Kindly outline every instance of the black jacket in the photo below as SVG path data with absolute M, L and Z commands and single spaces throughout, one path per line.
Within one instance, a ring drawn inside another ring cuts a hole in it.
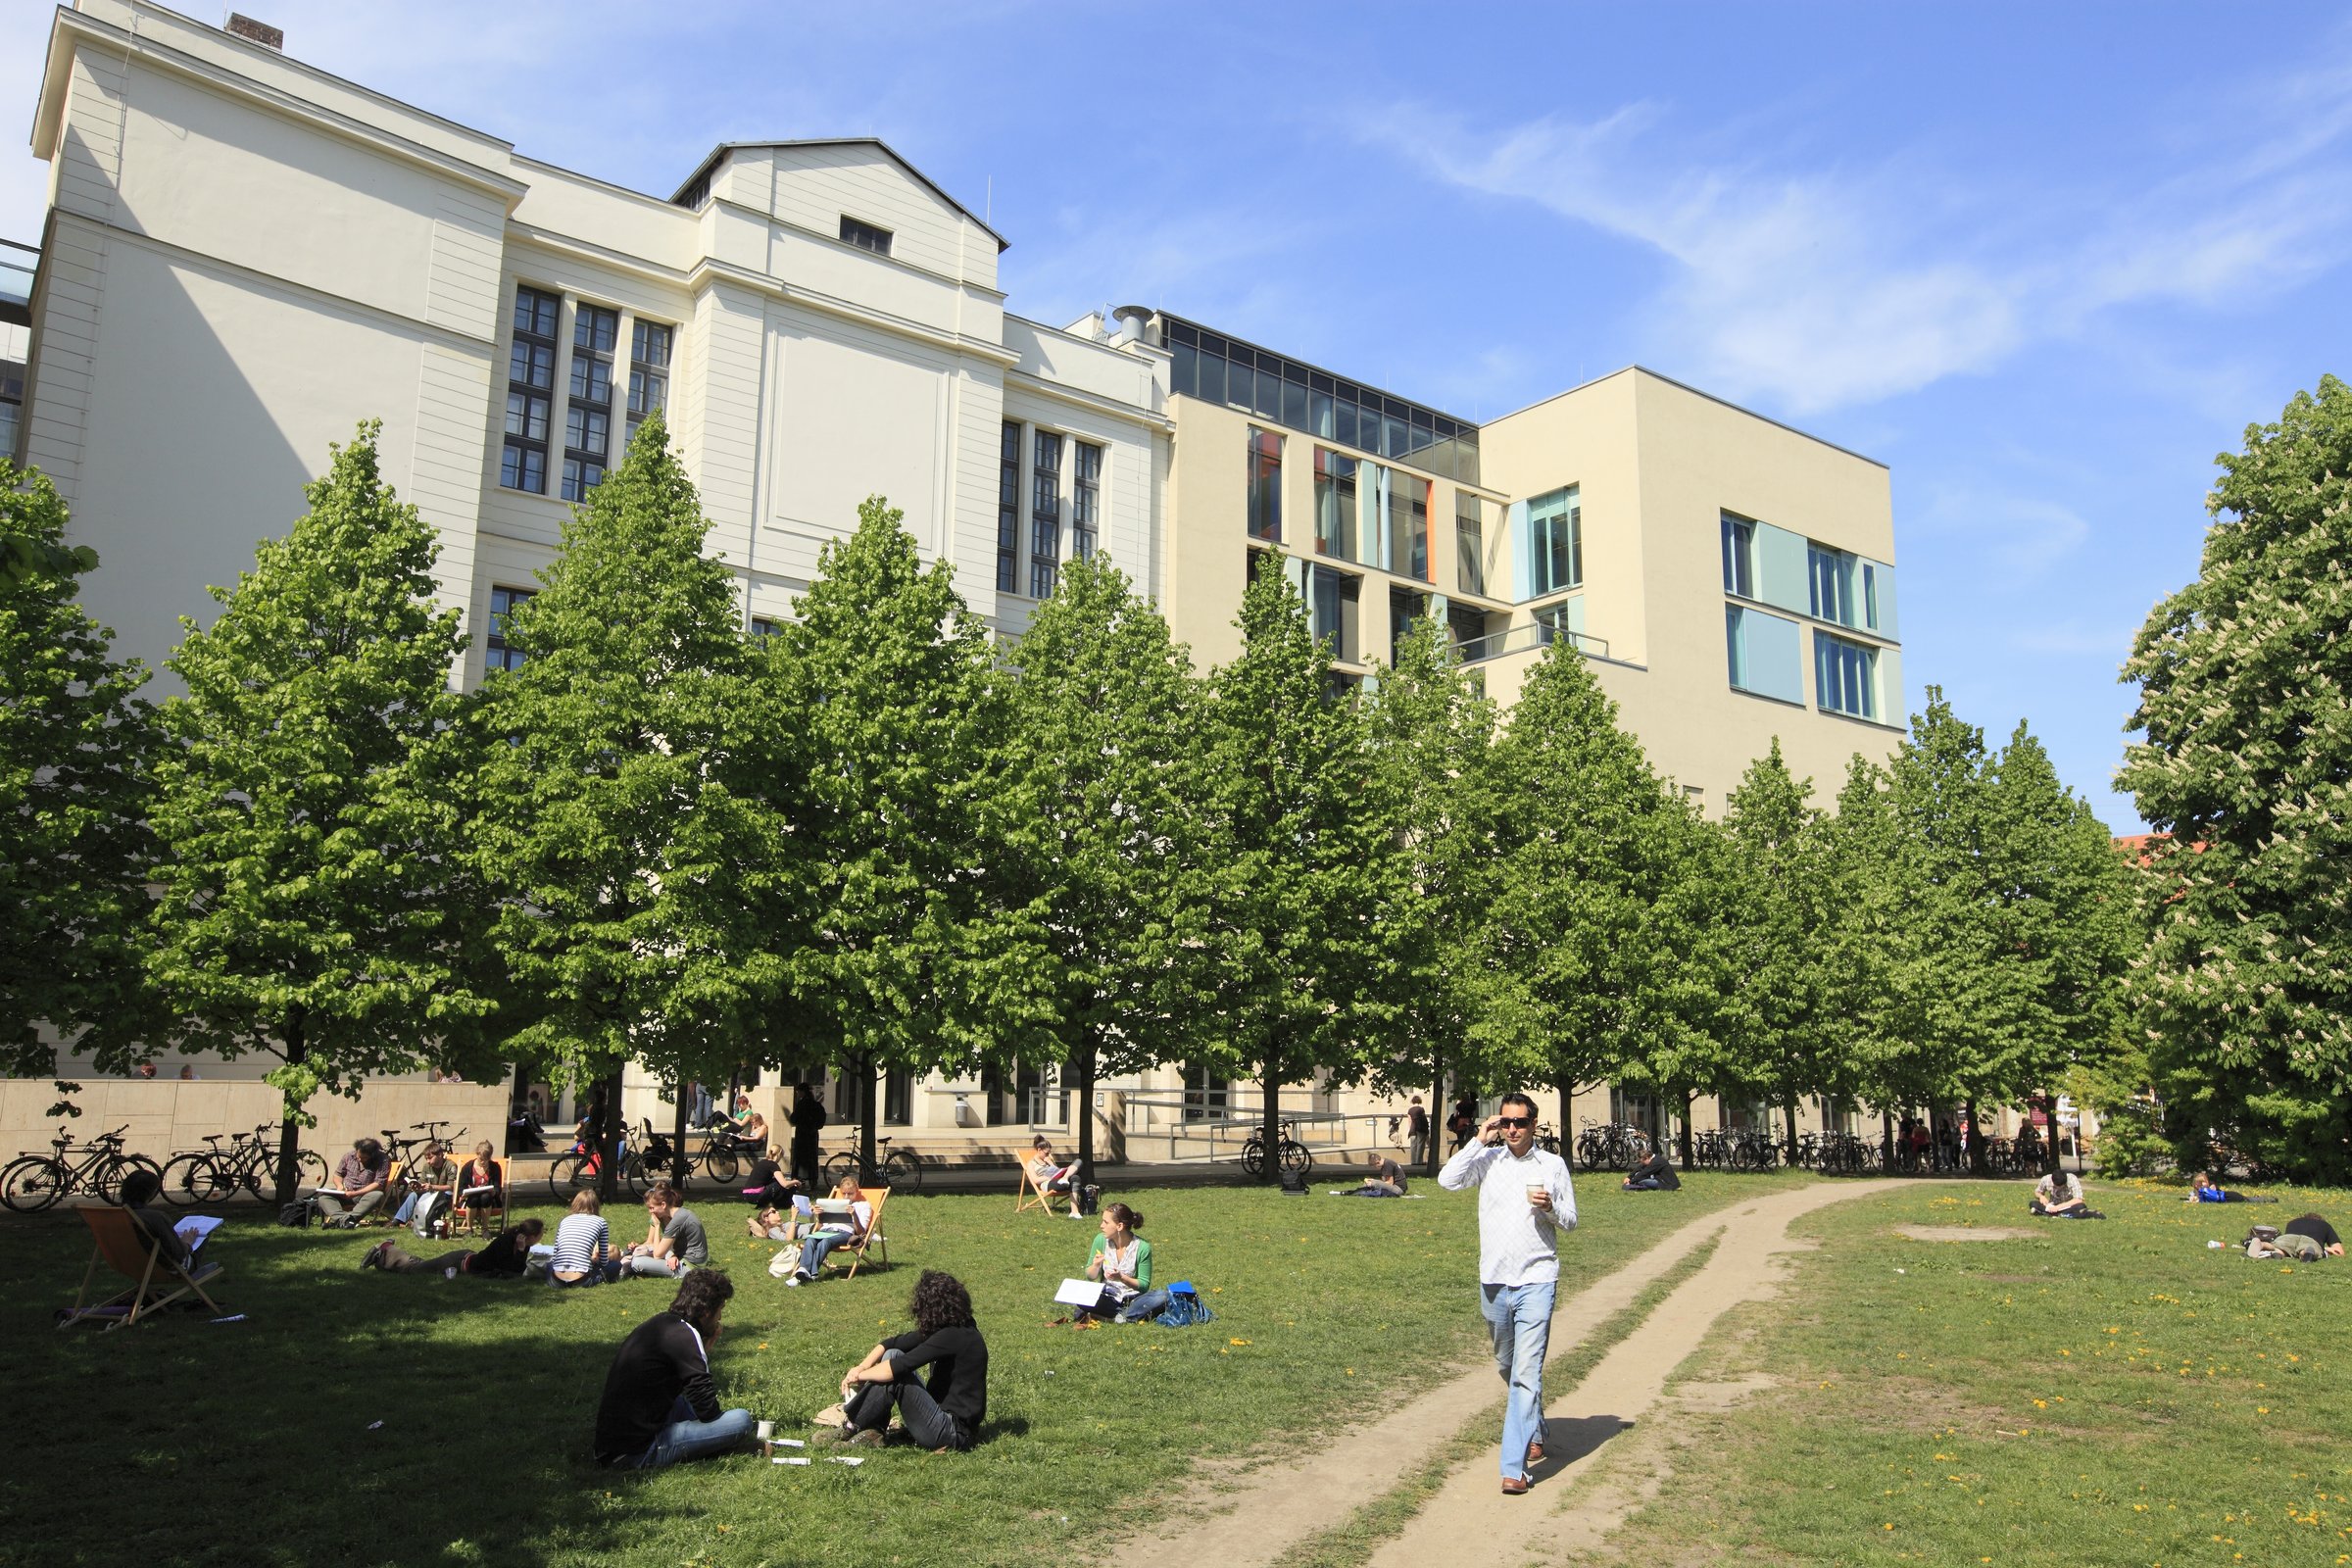
M 924 1386 L 943 1413 L 954 1417 L 967 1437 L 975 1436 L 985 1414 L 988 1350 L 977 1327 L 962 1325 L 944 1328 L 926 1338 L 917 1330 L 883 1340 L 898 1381 L 911 1381 L 913 1374 L 927 1365 L 931 1370 Z
M 621 1346 L 609 1371 L 597 1413 L 594 1446 L 597 1463 L 610 1466 L 638 1458 L 668 1424 L 674 1403 L 683 1395 L 698 1421 L 713 1421 L 720 1412 L 711 1374 L 697 1332 L 680 1314 L 664 1310 L 638 1327 Z

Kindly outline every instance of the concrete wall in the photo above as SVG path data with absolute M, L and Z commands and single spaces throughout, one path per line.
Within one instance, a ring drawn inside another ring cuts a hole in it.
M 84 1112 L 77 1118 L 51 1119 L 48 1112 L 60 1098 L 47 1080 L 0 1080 L 0 1156 L 13 1157 L 19 1152 L 46 1152 L 58 1130 L 71 1130 L 77 1144 L 127 1125 L 125 1149 L 163 1162 L 176 1152 L 202 1148 L 204 1135 L 243 1133 L 279 1118 L 281 1099 L 269 1085 L 251 1081 L 115 1080 L 87 1080 L 72 1099 Z M 462 1127 L 466 1149 L 485 1138 L 502 1151 L 508 1094 L 505 1084 L 380 1082 L 369 1083 L 359 1102 L 322 1094 L 306 1107 L 319 1125 L 301 1134 L 301 1147 L 321 1153 L 331 1168 L 357 1138 L 431 1120 L 448 1120 L 447 1136 L 457 1138 Z

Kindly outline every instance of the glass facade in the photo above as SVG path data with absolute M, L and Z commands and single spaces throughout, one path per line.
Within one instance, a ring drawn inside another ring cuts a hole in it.
M 1283 437 L 1277 433 L 1252 427 L 1249 436 L 1248 470 L 1248 532 L 1251 539 L 1278 543 L 1281 539 L 1281 465 Z
M 1360 577 L 1319 564 L 1309 568 L 1308 597 L 1313 636 L 1328 645 L 1332 659 L 1350 663 L 1358 662 L 1357 621 L 1360 594 Z
M 1573 485 L 1534 498 L 1528 503 L 1530 530 L 1530 575 L 1532 595 L 1538 597 L 1581 585 L 1581 507 L 1578 487 Z
M 1431 481 L 1401 470 L 1388 470 L 1384 475 L 1383 489 L 1389 505 L 1387 527 L 1390 558 L 1386 564 L 1393 573 L 1431 582 L 1429 520 Z
M 1808 544 L 1808 564 L 1810 612 L 1817 618 L 1850 626 L 1859 625 L 1856 587 L 1857 557 L 1818 544 Z
M 1315 553 L 1344 560 L 1356 560 L 1358 529 L 1358 460 L 1319 447 L 1315 449 Z
M 1419 470 L 1475 484 L 1480 482 L 1478 433 L 1476 426 L 1176 318 L 1162 316 L 1163 338 L 1172 355 L 1173 391 L 1248 412 L 1256 417 L 1373 456 L 1407 462 Z
M 1482 596 L 1486 593 L 1484 566 L 1484 503 L 1478 496 L 1456 491 L 1456 567 L 1458 592 Z
M 1721 521 L 1724 588 L 1726 592 L 1744 598 L 1755 598 L 1754 542 L 1755 523 L 1724 513 Z
M 1827 633 L 1817 631 L 1813 634 L 1816 658 L 1816 701 L 1821 710 L 1870 719 L 1876 719 L 1876 650 Z

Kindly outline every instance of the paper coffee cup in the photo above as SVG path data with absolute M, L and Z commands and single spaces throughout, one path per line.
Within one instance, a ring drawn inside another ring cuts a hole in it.
M 770 1420 L 761 1420 L 757 1423 L 757 1436 L 760 1441 L 765 1442 L 773 1438 L 774 1432 L 774 1423 Z
M 1548 1190 L 1546 1185 L 1531 1183 L 1527 1185 L 1527 1196 L 1532 1204 L 1540 1199 L 1547 1197 Z

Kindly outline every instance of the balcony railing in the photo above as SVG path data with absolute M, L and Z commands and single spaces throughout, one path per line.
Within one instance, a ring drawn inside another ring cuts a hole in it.
M 1610 657 L 1608 640 L 1588 633 L 1555 627 L 1544 621 L 1532 621 L 1456 644 L 1457 655 L 1463 663 L 1474 663 L 1510 654 L 1539 649 L 1566 637 L 1584 655 L 1605 659 Z

